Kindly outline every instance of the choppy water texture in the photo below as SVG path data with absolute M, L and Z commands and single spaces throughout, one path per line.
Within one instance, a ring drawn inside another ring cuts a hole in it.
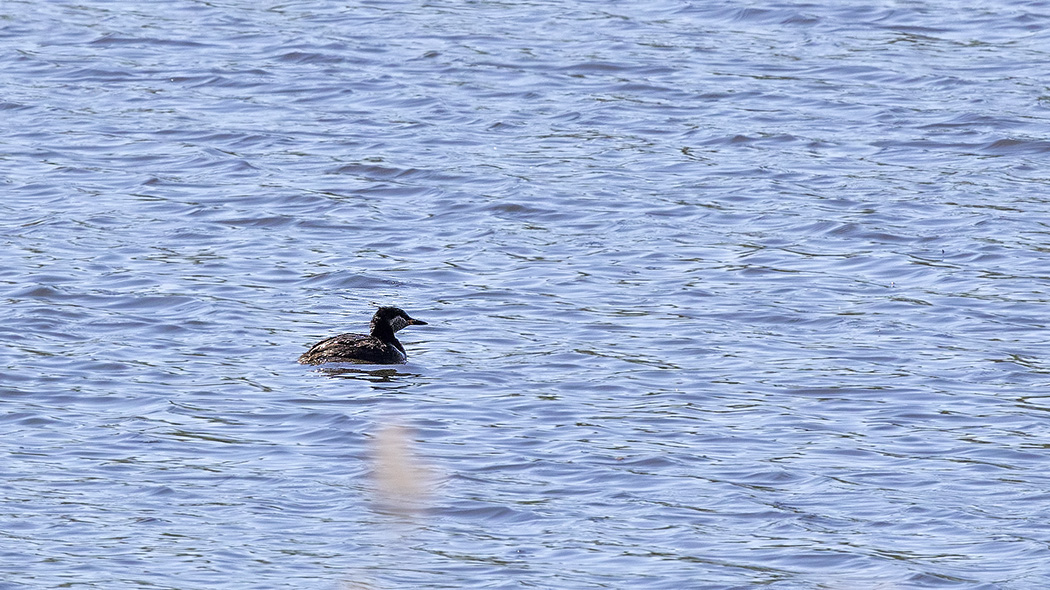
M 754 8 L 731 2 L 93 2 L 0 3 L 0 142 L 3 335 L 0 411 L 0 586 L 91 588 L 365 588 L 1030 589 L 1050 586 L 1048 289 L 1050 284 L 1049 4 L 1042 2 L 773 3 Z M 386 372 L 321 371 L 294 363 L 307 345 L 329 334 L 363 329 L 378 304 L 397 304 L 432 325 L 403 331 L 411 362 Z

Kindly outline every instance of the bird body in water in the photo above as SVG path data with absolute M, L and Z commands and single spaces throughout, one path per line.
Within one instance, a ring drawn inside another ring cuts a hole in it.
M 315 344 L 298 359 L 298 363 L 315 365 L 330 362 L 347 362 L 377 364 L 398 364 L 407 362 L 407 355 L 404 348 L 395 336 L 396 332 L 410 325 L 427 325 L 427 322 L 411 318 L 405 311 L 396 307 L 380 307 L 371 320 L 369 334 L 342 334 L 325 339 Z

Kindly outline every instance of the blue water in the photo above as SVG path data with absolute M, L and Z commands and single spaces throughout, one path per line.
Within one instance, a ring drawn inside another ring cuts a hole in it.
M 1050 586 L 1050 476 L 1050 361 L 1046 344 L 1050 283 L 1050 7 L 1044 2 L 731 3 L 629 2 L 96 2 L 0 3 L 0 287 L 3 291 L 0 393 L 0 588 L 228 589 L 579 588 L 842 590 L 937 588 L 1025 590 Z M 390 303 L 431 324 L 401 331 L 410 362 L 394 367 L 304 367 L 294 361 L 313 341 L 365 327 L 376 306 Z

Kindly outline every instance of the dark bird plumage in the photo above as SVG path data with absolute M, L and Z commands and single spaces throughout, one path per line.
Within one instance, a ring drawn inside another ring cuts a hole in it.
M 299 363 L 315 365 L 330 362 L 348 362 L 378 364 L 398 364 L 407 362 L 407 355 L 402 345 L 395 336 L 396 332 L 410 325 L 428 325 L 425 321 L 414 319 L 401 309 L 396 307 L 380 307 L 371 320 L 369 334 L 342 334 L 322 340 L 314 345 L 298 359 Z

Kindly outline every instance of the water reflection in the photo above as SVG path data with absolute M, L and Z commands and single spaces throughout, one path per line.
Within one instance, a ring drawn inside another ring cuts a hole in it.
M 382 383 L 391 382 L 400 377 L 419 377 L 418 373 L 408 372 L 394 368 L 373 369 L 356 367 L 346 363 L 340 363 L 339 366 L 327 366 L 318 368 L 313 371 L 329 377 L 361 380 L 376 383 Z

